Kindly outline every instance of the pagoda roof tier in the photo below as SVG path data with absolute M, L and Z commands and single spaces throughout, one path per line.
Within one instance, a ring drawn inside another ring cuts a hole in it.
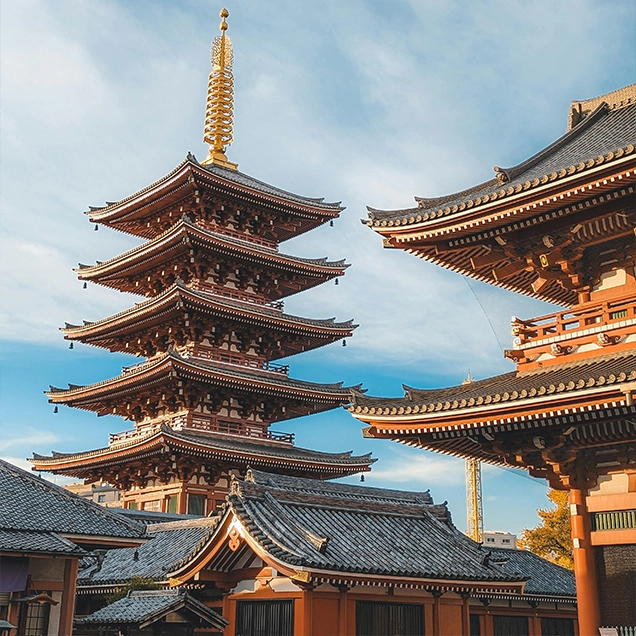
M 636 189 L 636 84 L 598 99 L 571 119 L 572 127 L 565 135 L 527 160 L 511 168 L 495 168 L 496 178 L 459 192 L 436 198 L 416 198 L 416 207 L 397 210 L 380 210 L 369 208 L 369 219 L 362 221 L 383 236 L 385 247 L 399 248 L 464 275 L 557 304 L 572 305 L 577 301 L 576 289 L 593 282 L 602 261 L 593 250 L 624 249 L 623 244 L 607 245 L 611 241 L 633 239 L 632 229 L 636 221 L 634 213 L 634 193 Z M 572 263 L 582 262 L 581 272 L 573 272 Z M 560 262 L 570 263 L 560 271 Z
M 163 279 L 159 271 L 169 269 L 175 279 L 178 275 L 185 280 L 190 276 L 191 250 L 195 248 L 205 250 L 201 255 L 226 260 L 231 259 L 272 272 L 289 273 L 294 277 L 289 281 L 282 279 L 279 284 L 270 288 L 266 293 L 270 300 L 276 300 L 309 288 L 341 275 L 350 266 L 343 261 L 329 261 L 325 258 L 307 259 L 279 253 L 277 249 L 200 227 L 184 216 L 166 231 L 150 241 L 111 259 L 90 266 L 81 264 L 76 271 L 81 280 L 87 280 L 122 291 L 146 295 L 156 292 L 156 279 Z M 175 272 L 174 264 L 182 264 Z
M 611 400 L 624 399 L 622 385 L 636 381 L 636 351 L 632 349 L 622 355 L 611 354 L 520 372 L 514 371 L 482 380 L 445 388 L 433 389 L 418 389 L 403 384 L 405 397 L 395 398 L 372 397 L 354 390 L 350 411 L 359 419 L 376 421 L 398 426 L 407 425 L 417 422 L 428 427 L 427 421 L 434 421 L 439 430 L 443 430 L 442 420 L 447 420 L 452 428 L 455 419 L 476 418 L 490 420 L 503 413 L 508 414 L 516 410 L 558 408 L 569 401 L 581 404 L 602 398 Z
M 202 332 L 222 321 L 229 323 L 233 327 L 243 325 L 262 334 L 262 338 L 280 342 L 279 352 L 273 359 L 291 355 L 325 345 L 350 336 L 357 325 L 350 321 L 338 323 L 333 319 L 310 319 L 289 315 L 268 306 L 228 299 L 212 293 L 188 288 L 178 280 L 174 285 L 159 296 L 138 304 L 127 310 L 95 322 L 86 322 L 81 326 L 67 324 L 63 331 L 65 338 L 117 351 L 136 353 L 138 348 L 135 339 L 131 340 L 132 334 L 145 333 L 151 330 L 171 344 L 178 344 L 170 337 L 178 335 L 181 326 L 188 323 Z
M 522 372 L 512 372 L 479 381 L 446 388 L 425 390 L 404 386 L 405 396 L 401 398 L 368 397 L 354 390 L 350 410 L 353 416 L 371 425 L 363 433 L 368 437 L 389 438 L 408 444 L 463 457 L 472 457 L 495 464 L 514 464 L 501 447 L 490 443 L 499 435 L 529 437 L 534 451 L 541 448 L 540 436 L 567 437 L 569 443 L 583 447 L 630 441 L 636 436 L 636 424 L 632 424 L 636 407 L 632 406 L 632 394 L 636 389 L 636 350 L 625 353 L 605 355 Z
M 212 192 L 220 198 L 239 206 L 253 206 L 278 218 L 288 217 L 294 219 L 293 226 L 289 224 L 271 224 L 272 239 L 278 242 L 286 240 L 319 226 L 329 220 L 338 217 L 343 208 L 340 203 L 327 203 L 321 198 L 308 198 L 293 194 L 260 181 L 238 171 L 212 164 L 200 165 L 192 154 L 188 154 L 187 158 L 168 174 L 142 190 L 118 202 L 109 202 L 103 207 L 92 207 L 86 213 L 92 222 L 103 224 L 121 231 L 146 238 L 154 238 L 166 229 L 154 222 L 157 215 L 170 206 L 191 199 L 198 204 L 204 192 Z
M 264 402 L 266 398 L 283 403 L 284 409 L 279 420 L 283 420 L 332 409 L 349 403 L 351 387 L 343 387 L 342 383 L 320 384 L 291 379 L 278 372 L 252 371 L 234 364 L 210 363 L 186 358 L 171 350 L 144 363 L 130 367 L 117 377 L 86 386 L 70 385 L 68 389 L 52 387 L 46 393 L 50 402 L 96 412 L 103 415 L 112 413 L 114 407 L 133 397 L 143 397 L 149 400 L 160 401 L 161 388 L 174 397 L 186 392 L 180 384 L 192 385 L 192 391 L 204 392 L 213 387 L 233 395 L 259 396 Z
M 174 454 L 200 459 L 206 464 L 220 464 L 223 469 L 254 467 L 264 470 L 282 472 L 292 475 L 302 475 L 322 479 L 332 479 L 370 470 L 370 465 L 376 461 L 370 454 L 355 456 L 351 452 L 329 453 L 311 450 L 267 440 L 252 440 L 225 434 L 184 430 L 176 431 L 164 423 L 157 431 L 130 437 L 125 441 L 108 447 L 80 453 L 63 453 L 53 452 L 51 456 L 33 454 L 31 461 L 35 469 L 84 479 L 101 478 L 111 469 L 117 471 L 141 461 L 147 466 L 158 458 L 165 457 L 169 458 Z

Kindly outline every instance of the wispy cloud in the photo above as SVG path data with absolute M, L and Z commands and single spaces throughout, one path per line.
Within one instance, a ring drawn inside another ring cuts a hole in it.
M 45 431 L 27 426 L 19 435 L 13 436 L 4 436 L 0 441 L 0 453 L 12 448 L 19 447 L 31 448 L 35 446 L 54 444 L 58 443 L 62 439 L 59 435 L 49 431 Z M 20 460 L 21 464 L 17 464 L 22 467 L 31 465 Z

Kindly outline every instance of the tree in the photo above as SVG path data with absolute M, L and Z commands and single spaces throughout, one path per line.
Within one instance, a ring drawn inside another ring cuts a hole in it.
M 124 585 L 106 596 L 107 604 L 110 604 L 127 596 L 130 591 L 147 590 L 153 590 L 162 588 L 152 578 L 135 575 Z
M 559 491 L 551 489 L 547 495 L 556 508 L 540 509 L 537 512 L 542 521 L 536 528 L 523 530 L 519 542 L 520 547 L 527 549 L 536 554 L 566 568 L 573 569 L 573 560 L 570 517 L 567 491 Z

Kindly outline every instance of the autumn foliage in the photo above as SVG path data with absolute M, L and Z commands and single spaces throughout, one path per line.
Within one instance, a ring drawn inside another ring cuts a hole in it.
M 573 569 L 572 545 L 567 491 L 550 490 L 547 496 L 555 506 L 548 509 L 541 509 L 537 511 L 541 519 L 541 523 L 537 527 L 524 530 L 518 543 L 519 547 L 527 549 L 536 554 L 566 568 Z

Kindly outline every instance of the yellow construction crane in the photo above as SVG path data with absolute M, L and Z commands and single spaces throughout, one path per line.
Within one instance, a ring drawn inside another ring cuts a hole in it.
M 466 459 L 466 484 L 467 506 L 467 517 L 468 525 L 466 534 L 475 541 L 480 543 L 483 542 L 483 514 L 482 495 L 481 464 L 478 460 L 472 459 Z

